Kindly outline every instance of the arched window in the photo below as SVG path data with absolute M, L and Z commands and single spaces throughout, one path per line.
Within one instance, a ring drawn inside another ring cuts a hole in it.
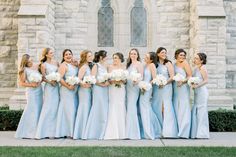
M 134 5 L 134 6 L 131 11 L 131 44 L 130 44 L 132 47 L 135 46 L 145 47 L 147 44 L 147 19 L 146 10 L 143 5 L 143 0 L 135 0 Z
M 102 0 L 101 5 L 102 3 L 102 5 L 98 12 L 98 43 L 98 47 L 112 47 L 114 46 L 113 37 L 113 9 L 112 9 L 110 4 L 110 0 Z

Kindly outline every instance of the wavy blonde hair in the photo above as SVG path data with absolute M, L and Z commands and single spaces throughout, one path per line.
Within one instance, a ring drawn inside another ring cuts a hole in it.
M 22 57 L 19 69 L 18 73 L 20 77 L 24 72 L 25 68 L 26 66 L 27 68 L 28 61 L 29 63 L 30 55 L 26 54 L 25 53 Z
M 83 50 L 80 54 L 80 58 L 79 67 L 82 67 L 87 61 L 87 57 L 88 53 L 93 53 L 89 50 Z
M 39 69 L 38 69 L 41 74 L 41 66 L 45 61 L 46 63 L 47 57 L 46 56 L 49 52 L 51 49 L 49 48 L 44 48 L 42 52 L 41 59 L 40 60 Z

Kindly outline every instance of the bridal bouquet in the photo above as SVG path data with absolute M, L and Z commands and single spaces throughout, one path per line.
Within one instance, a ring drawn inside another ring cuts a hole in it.
M 173 80 L 178 81 L 185 81 L 186 79 L 184 76 L 179 73 L 177 73 L 173 78 Z
M 138 85 L 141 91 L 141 94 L 144 95 L 144 93 L 152 88 L 152 85 L 149 83 L 144 81 L 140 81 Z
M 141 74 L 135 71 L 134 71 L 130 72 L 130 73 L 128 77 L 128 79 L 134 82 L 138 82 L 142 80 L 142 78 Z
M 59 82 L 60 80 L 60 74 L 57 72 L 53 72 L 49 74 L 44 77 L 49 81 L 54 81 Z
M 35 73 L 31 73 L 28 79 L 30 81 L 28 82 L 33 82 L 37 83 L 42 81 L 42 75 L 38 73 L 34 72 Z
M 159 86 L 163 86 L 167 84 L 167 80 L 166 77 L 161 74 L 158 74 L 154 80 L 153 78 L 153 84 L 155 84 Z
M 110 79 L 114 81 L 118 81 L 116 82 L 121 81 L 125 81 L 128 77 L 128 71 L 127 70 L 117 69 L 118 70 L 113 70 L 110 74 Z M 115 85 L 115 86 L 120 88 L 121 86 L 122 85 L 118 83 L 116 84 Z
M 68 83 L 70 85 L 74 85 L 79 83 L 80 81 L 78 77 L 74 76 L 68 76 L 66 79 L 66 83 Z
M 83 77 L 82 83 L 93 84 L 97 83 L 96 82 L 96 80 L 95 76 L 89 75 L 88 76 L 84 76 L 84 79 Z
M 99 76 L 97 76 L 97 79 L 99 83 L 103 83 L 109 80 L 110 75 L 108 74 L 110 73 L 104 73 Z
M 195 84 L 199 84 L 200 82 L 200 78 L 198 77 L 190 77 L 188 80 L 188 85 L 190 86 Z

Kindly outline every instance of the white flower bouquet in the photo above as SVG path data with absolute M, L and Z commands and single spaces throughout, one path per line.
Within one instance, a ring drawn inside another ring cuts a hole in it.
M 201 81 L 199 77 L 190 77 L 188 80 L 188 85 L 190 86 L 195 84 L 199 84 L 200 82 Z
M 68 83 L 70 85 L 74 85 L 79 83 L 80 81 L 78 77 L 74 76 L 68 76 L 66 79 L 66 83 Z
M 179 73 L 177 73 L 173 78 L 173 80 L 178 81 L 185 81 L 186 79 L 184 76 Z
M 154 80 L 153 78 L 153 84 L 156 84 L 158 86 L 163 86 L 167 84 L 167 80 L 166 77 L 161 74 L 158 74 Z
M 110 75 L 108 74 L 110 73 L 104 73 L 99 76 L 97 76 L 97 80 L 99 83 L 103 83 L 109 80 Z
M 84 83 L 91 84 L 95 84 L 96 83 L 96 79 L 95 76 L 89 75 L 88 76 L 84 76 L 83 81 L 82 79 L 82 83 L 83 83 L 86 84 Z
M 140 81 L 138 85 L 141 91 L 141 94 L 144 95 L 144 93 L 152 88 L 152 85 L 149 83 L 144 81 Z
M 49 74 L 44 77 L 49 81 L 54 81 L 59 82 L 60 80 L 60 74 L 57 72 L 53 72 Z
M 134 82 L 138 82 L 142 80 L 142 78 L 141 74 L 135 71 L 134 71 L 130 72 L 130 73 L 128 77 L 128 79 Z
M 39 73 L 34 72 L 30 74 L 28 79 L 29 81 L 29 82 L 33 83 L 33 82 L 37 83 L 42 81 L 42 75 Z
M 117 82 L 121 81 L 125 81 L 128 77 L 128 73 L 129 74 L 127 70 L 117 69 L 118 70 L 114 70 L 109 74 L 110 76 L 110 80 L 117 81 Z M 115 86 L 120 88 L 121 86 L 121 84 L 117 84 L 119 83 L 115 84 Z

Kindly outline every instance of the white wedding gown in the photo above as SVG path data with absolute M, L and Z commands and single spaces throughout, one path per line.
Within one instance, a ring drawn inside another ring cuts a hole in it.
M 125 95 L 126 90 L 125 89 L 125 85 L 121 85 L 121 87 L 119 88 L 114 85 L 111 85 L 109 88 L 109 106 L 108 117 L 108 121 L 105 133 L 104 139 L 125 139 L 125 132 L 126 112 L 125 99 L 126 93 Z

